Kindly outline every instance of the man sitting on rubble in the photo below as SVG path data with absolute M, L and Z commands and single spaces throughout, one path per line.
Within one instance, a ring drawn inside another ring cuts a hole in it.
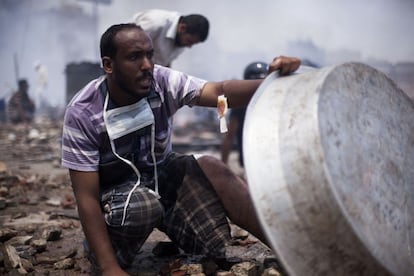
M 8 121 L 14 124 L 23 123 L 29 123 L 33 121 L 35 110 L 35 105 L 33 101 L 29 98 L 28 91 L 29 86 L 26 79 L 20 79 L 18 82 L 18 89 L 11 97 L 8 103 L 7 110 Z
M 106 75 L 92 81 L 74 96 L 66 110 L 63 129 L 62 164 L 69 169 L 80 218 L 87 241 L 102 275 L 126 275 L 141 247 L 155 227 L 165 232 L 171 240 L 185 252 L 199 255 L 224 256 L 226 243 L 230 240 L 230 231 L 226 216 L 264 242 L 266 238 L 260 226 L 246 184 L 230 171 L 226 165 L 216 158 L 206 156 L 196 159 L 191 155 L 182 155 L 172 151 L 171 138 L 172 117 L 178 109 L 186 105 L 195 106 L 217 107 L 218 96 L 225 94 L 230 107 L 245 106 L 263 80 L 233 80 L 218 82 L 210 82 L 152 63 L 154 51 L 150 37 L 137 24 L 120 24 L 111 26 L 102 36 L 100 43 L 102 67 Z M 268 71 L 280 70 L 281 75 L 295 71 L 300 66 L 300 60 L 292 57 L 278 57 L 273 60 Z

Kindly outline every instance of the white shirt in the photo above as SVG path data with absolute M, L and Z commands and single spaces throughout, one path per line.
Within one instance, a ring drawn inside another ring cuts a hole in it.
M 166 66 L 170 66 L 173 60 L 179 56 L 184 51 L 185 47 L 179 47 L 175 46 L 175 40 L 178 22 L 181 15 L 177 12 L 157 9 L 152 9 L 137 13 L 133 17 L 133 21 L 144 29 L 152 39 L 154 50 L 154 55 L 153 60 L 155 64 Z

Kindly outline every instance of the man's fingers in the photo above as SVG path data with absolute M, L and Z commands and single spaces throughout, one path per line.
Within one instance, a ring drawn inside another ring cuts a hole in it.
M 278 70 L 280 75 L 285 75 L 291 73 L 295 71 L 299 68 L 301 62 L 300 59 L 292 57 L 279 56 L 279 57 L 274 58 L 272 62 L 269 66 L 269 73 Z

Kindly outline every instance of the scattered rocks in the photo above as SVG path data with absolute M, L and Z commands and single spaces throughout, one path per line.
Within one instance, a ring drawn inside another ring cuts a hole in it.
M 0 275 L 90 275 L 94 269 L 88 261 L 82 243 L 84 237 L 76 208 L 76 204 L 67 170 L 60 167 L 60 147 L 61 123 L 51 123 L 46 120 L 44 124 L 27 127 L 21 126 L 0 126 Z M 131 275 L 219 275 L 223 276 L 248 275 L 260 275 L 273 276 L 278 270 L 263 266 L 263 261 L 267 256 L 272 255 L 272 251 L 250 236 L 248 232 L 231 225 L 234 242 L 228 245 L 228 256 L 224 258 L 210 258 L 183 254 L 162 232 L 156 230 L 152 233 L 136 258 L 136 269 L 130 271 Z M 217 148 L 219 141 L 218 137 L 210 144 L 211 136 L 200 144 L 209 143 L 211 148 Z M 189 137 L 180 136 L 183 140 Z M 211 132 L 217 131 L 215 126 Z M 198 135 L 201 130 L 197 128 Z M 183 141 L 182 148 L 186 145 Z

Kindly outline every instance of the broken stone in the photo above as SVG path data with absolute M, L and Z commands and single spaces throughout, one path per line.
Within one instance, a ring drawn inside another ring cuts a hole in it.
M 44 239 L 34 239 L 36 240 L 32 240 L 30 245 L 39 253 L 45 251 L 47 247 L 47 241 Z
M 72 249 L 68 249 L 66 252 L 62 252 L 57 255 L 56 253 L 50 252 L 46 253 L 46 255 L 51 255 L 48 253 L 53 253 L 53 257 L 56 261 L 55 262 L 63 260 L 69 258 L 74 258 L 77 254 L 77 249 L 75 248 L 70 248 Z
M 15 200 L 7 199 L 6 198 L 6 203 L 7 207 L 15 207 L 17 206 L 17 202 Z
M 265 269 L 262 274 L 262 276 L 281 276 L 281 275 L 275 268 L 271 267 L 266 269 Z
M 18 255 L 16 250 L 13 246 L 9 245 L 3 245 L 2 247 L 2 251 L 4 256 L 4 260 L 5 268 L 10 270 L 14 269 L 18 269 L 19 273 L 27 274 L 27 272 L 23 267 L 20 256 Z
M 9 133 L 7 137 L 8 140 L 11 141 L 15 141 L 16 139 L 16 135 L 13 133 Z
M 15 248 L 18 253 L 19 256 L 23 259 L 28 259 L 32 257 L 36 254 L 38 253 L 35 248 L 34 248 L 30 245 L 16 245 Z
M 28 272 L 32 272 L 34 269 L 33 264 L 28 260 L 24 258 L 21 258 L 21 264 L 23 269 Z
M 1 186 L 0 189 L 0 196 L 4 197 L 9 195 L 9 189 L 6 187 Z
M 49 228 L 44 230 L 42 234 L 42 237 L 48 241 L 55 241 L 60 239 L 61 237 L 62 229 L 58 227 L 51 227 Z
M 243 263 L 236 264 L 231 268 L 231 272 L 236 276 L 254 276 L 258 275 L 258 271 L 259 267 L 258 265 L 252 262 L 241 262 Z
M 39 178 L 35 175 L 31 175 L 30 177 L 26 179 L 26 184 L 28 185 L 35 184 L 37 182 L 37 178 Z
M 16 230 L 8 228 L 2 228 L 4 229 L 0 229 L 0 242 L 4 242 L 16 236 L 17 236 L 18 232 Z
M 15 185 L 20 183 L 20 181 L 18 177 L 14 175 L 3 175 L 2 173 L 1 178 L 2 186 L 10 188 L 10 187 L 14 187 Z
M 40 264 L 48 264 L 52 265 L 57 262 L 61 260 L 60 259 L 55 257 L 40 255 L 41 256 L 36 256 L 36 262 Z
M 53 182 L 49 182 L 45 183 L 47 188 L 54 189 L 55 189 L 59 188 L 60 184 Z
M 185 264 L 180 267 L 180 270 L 185 270 L 186 272 L 186 274 L 194 275 L 199 274 L 203 274 L 203 268 L 201 264 Z
M 75 261 L 71 258 L 67 258 L 65 259 L 64 259 L 55 263 L 54 264 L 54 268 L 60 270 L 72 269 L 74 267 L 75 263 Z
M 12 216 L 12 219 L 19 219 L 27 216 L 28 215 L 24 212 L 19 212 L 15 214 Z
M 56 160 L 58 159 L 54 160 L 53 160 L 52 164 L 54 168 L 59 168 L 61 165 L 60 160 Z
M 5 163 L 1 161 L 0 162 L 0 173 L 6 173 L 7 171 L 7 167 L 6 163 Z
M 28 165 L 21 165 L 20 164 L 19 169 L 25 170 L 29 170 L 31 167 Z
M 46 205 L 52 206 L 55 207 L 59 207 L 61 205 L 61 201 L 60 198 L 52 198 L 46 201 Z
M 232 227 L 231 230 L 231 234 L 232 238 L 237 239 L 245 240 L 249 235 L 249 232 L 243 229 L 236 227 Z
M 40 135 L 40 134 L 39 130 L 35 129 L 31 129 L 27 137 L 28 137 L 29 140 L 38 139 Z
M 76 207 L 76 201 L 73 195 L 66 194 L 64 198 L 61 201 L 61 207 L 65 209 L 75 209 Z
M 31 224 L 32 225 L 26 225 L 25 230 L 26 233 L 28 234 L 32 234 L 36 232 L 37 228 L 36 226 Z M 25 213 L 20 213 L 23 215 L 18 217 L 19 218 L 25 217 L 28 215 Z
M 45 265 L 45 264 L 49 265 L 53 265 L 66 259 L 70 259 L 75 257 L 77 254 L 77 249 L 75 248 L 71 248 L 73 249 L 70 249 L 66 252 L 56 254 L 56 252 L 52 252 L 52 250 L 47 251 L 40 254 L 37 254 L 35 257 L 37 264 L 41 264 Z
M 32 198 L 25 204 L 35 206 L 39 204 L 39 199 L 37 198 Z
M 3 209 L 5 209 L 7 207 L 7 203 L 5 198 L 4 197 L 0 197 L 0 210 Z
M 31 239 L 32 241 L 33 236 L 15 236 L 7 241 L 6 244 L 14 246 L 21 245 L 26 245 L 30 244 Z

